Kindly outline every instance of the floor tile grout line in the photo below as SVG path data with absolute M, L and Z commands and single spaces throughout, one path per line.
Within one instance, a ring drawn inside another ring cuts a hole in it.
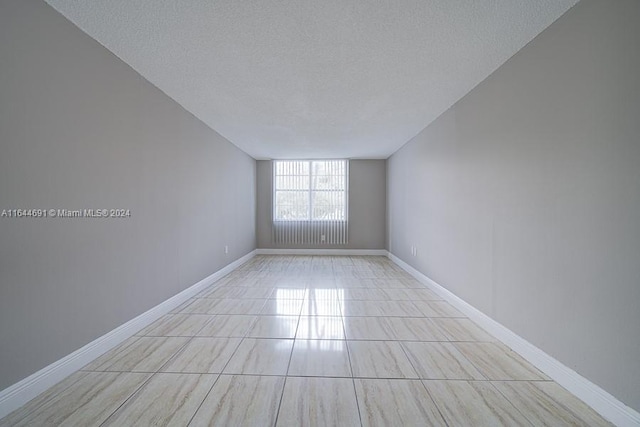
M 361 426 L 363 425 L 362 418 L 362 413 L 360 407 L 360 403 L 358 397 L 357 389 L 355 383 L 356 378 L 353 367 L 353 363 L 351 354 L 351 350 L 347 339 L 346 326 L 345 321 L 343 316 L 342 320 L 344 336 L 345 336 L 345 345 L 347 349 L 347 355 L 349 362 L 349 366 L 351 374 L 351 380 L 357 407 L 359 420 Z
M 489 381 L 500 381 L 503 379 L 491 379 L 484 369 L 481 369 L 478 364 L 474 363 L 472 359 L 468 358 L 456 344 L 462 343 L 460 342 L 453 342 L 451 343 L 454 347 L 463 357 L 469 361 L 469 363 Z M 494 344 L 496 343 L 490 342 L 461 342 L 468 344 Z M 517 380 L 519 379 L 512 378 L 512 380 Z M 524 380 L 519 381 L 526 381 L 526 379 L 522 379 Z
M 456 344 L 456 342 L 451 342 L 452 345 L 461 356 L 471 364 L 487 381 L 491 381 L 488 376 L 485 372 L 484 369 L 482 369 L 462 352 Z
M 403 352 L 407 358 L 418 376 L 419 380 L 438 380 L 445 381 L 452 380 L 453 379 L 446 378 L 436 379 L 438 378 L 422 378 L 416 366 L 413 362 L 412 359 L 407 352 L 408 351 L 404 343 L 405 342 L 415 342 L 413 341 L 400 341 L 399 343 L 401 348 Z M 484 376 L 480 370 L 479 370 L 469 361 L 470 364 L 480 372 L 483 377 L 485 377 Z M 467 358 L 463 355 L 462 355 L 465 360 L 467 360 Z M 486 382 L 489 379 L 485 379 Z M 459 379 L 462 380 L 466 380 L 464 379 Z
M 294 337 L 289 358 L 287 365 L 287 368 L 285 372 L 285 376 L 289 376 L 288 375 L 290 369 L 291 361 L 293 356 L 293 352 L 295 348 L 296 341 L 295 336 L 296 336 L 300 321 L 300 316 L 298 316 L 298 321 L 296 327 L 296 332 L 294 333 Z
M 490 382 L 494 388 L 495 388 L 515 407 L 511 399 L 494 384 L 496 382 L 508 382 L 533 384 L 538 383 L 554 383 L 565 390 L 567 390 L 563 387 L 552 380 L 490 380 Z M 555 399 L 544 390 L 538 388 L 540 392 L 559 406 L 572 415 L 579 418 L 579 414 L 577 414 L 570 408 L 564 403 L 560 400 Z M 569 393 L 581 402 L 586 405 L 589 409 L 594 410 L 590 406 L 576 396 L 571 393 L 567 391 Z M 523 414 L 533 425 L 534 422 L 527 417 Z
M 182 353 L 189 343 L 192 342 L 195 337 L 193 336 L 191 337 L 187 337 L 189 338 L 183 345 L 178 348 L 178 350 L 171 354 L 168 358 L 158 369 L 155 373 L 161 373 L 163 368 L 166 366 L 175 359 L 178 355 Z
M 257 320 L 257 316 L 254 316 L 254 319 L 253 319 L 251 324 L 247 327 L 243 336 L 240 340 L 234 351 L 221 370 L 221 374 L 225 372 L 224 371 L 227 367 L 230 362 L 236 354 L 238 350 L 238 349 L 247 338 L 247 335 L 251 329 L 252 329 L 255 324 Z
M 137 342 L 144 337 L 135 335 L 131 337 L 126 339 L 125 341 L 133 337 L 133 341 L 126 346 L 121 348 L 123 341 L 101 355 L 97 358 L 87 364 L 79 370 L 83 370 L 85 367 L 90 365 L 96 361 L 109 353 L 114 350 L 116 350 L 115 353 L 108 359 L 110 360 L 121 354 L 125 349 L 133 345 Z M 96 369 L 100 368 L 108 362 L 106 361 L 95 367 Z
M 342 319 L 343 331 L 345 338 L 345 345 L 347 349 L 347 355 L 349 362 L 349 367 L 351 374 L 351 380 L 355 398 L 356 402 L 356 407 L 358 411 L 358 415 L 361 427 L 363 426 L 362 418 L 362 414 L 360 408 L 360 404 L 358 399 L 358 395 L 355 383 L 355 375 L 353 369 L 353 363 L 351 359 L 351 352 L 348 343 L 346 332 L 346 325 L 343 317 Z
M 409 363 L 412 367 L 416 373 L 416 374 L 420 379 L 420 374 L 411 359 L 408 355 L 404 345 L 403 345 L 401 341 L 399 344 L 402 351 Z
M 370 376 L 338 375 L 332 374 L 328 375 L 316 374 L 297 374 L 261 373 L 240 373 L 218 372 L 190 372 L 168 371 L 82 371 L 88 373 L 133 374 L 152 374 L 187 375 L 215 375 L 238 376 L 262 376 L 295 377 L 324 378 L 344 378 L 367 379 L 383 379 L 406 380 L 440 381 L 463 382 L 501 382 L 524 383 L 554 383 L 554 380 L 508 379 L 473 379 L 451 378 L 431 378 L 409 377 L 381 376 Z
M 342 325 L 343 332 L 345 339 L 344 338 L 345 344 L 345 346 L 347 350 L 347 355 L 349 362 L 349 368 L 351 375 L 352 379 L 354 377 L 352 361 L 351 360 L 350 350 L 346 333 L 346 326 L 343 317 L 341 321 Z
M 161 366 L 160 370 L 166 366 L 170 362 L 174 360 L 176 356 L 182 352 L 188 344 L 196 338 L 211 338 L 209 337 L 198 337 L 197 334 L 207 325 L 205 325 L 189 340 L 174 354 Z M 245 334 L 239 341 L 231 356 L 221 371 L 225 371 L 224 370 L 231 359 L 246 336 L 249 330 L 252 328 L 256 321 L 257 317 L 254 315 L 254 319 L 245 332 Z M 228 340 L 236 337 L 212 337 L 215 338 L 223 338 Z M 213 320 L 219 315 L 214 315 L 214 318 L 210 320 Z
M 217 376 L 215 380 L 207 392 L 195 411 L 194 411 L 192 416 L 190 418 L 186 426 L 189 426 L 192 422 L 198 412 L 206 400 L 217 383 L 222 375 L 221 373 L 216 375 Z
M 150 373 L 149 377 L 138 386 L 118 407 L 107 417 L 100 423 L 100 427 L 104 426 L 108 421 L 110 419 L 124 406 L 138 393 L 152 380 L 156 373 Z M 126 374 L 131 372 L 121 372 L 118 374 Z
M 206 316 L 211 318 L 206 321 L 198 330 L 198 332 L 204 328 L 207 324 L 211 322 L 216 315 L 205 314 L 185 313 L 167 313 L 147 327 L 143 328 L 133 336 L 144 337 L 178 337 L 193 336 L 197 336 L 197 331 L 195 335 L 191 335 L 187 334 L 183 335 L 156 335 L 151 333 L 163 325 L 157 325 L 148 332 L 140 335 L 139 332 L 142 332 L 150 326 L 157 322 L 161 321 L 163 319 L 168 316 L 187 316 L 185 317 L 194 316 Z M 177 328 L 181 324 L 187 320 L 184 320 L 175 326 L 172 330 Z
M 93 371 L 77 371 L 73 373 L 75 374 L 79 372 L 85 373 L 82 376 L 69 384 L 60 391 L 60 395 L 68 390 L 89 373 Z M 11 415 L 21 409 L 27 405 L 24 405 L 7 414 L 2 418 L 0 418 L 0 421 L 8 419 Z M 61 381 L 55 385 L 44 391 L 40 394 L 32 399 L 29 403 L 34 400 L 39 396 L 45 393 L 66 379 L 66 378 Z M 29 416 L 32 411 L 25 414 L 19 419 L 14 422 L 18 423 L 18 424 Z M 38 405 L 38 409 L 41 409 L 41 407 L 46 405 L 52 399 L 46 399 Z
M 426 385 L 424 381 L 426 381 L 421 379 L 419 381 L 422 386 L 426 391 L 432 403 L 438 412 L 441 418 L 444 422 L 446 426 L 451 426 L 444 415 L 439 405 L 438 405 L 431 392 Z
M 283 398 L 287 383 L 288 376 L 285 376 L 279 401 L 273 426 L 277 426 L 279 415 L 280 417 L 280 412 L 282 405 Z M 293 346 L 292 349 L 293 351 Z
M 506 394 L 501 390 L 491 381 L 489 381 L 490 385 L 495 391 L 506 399 L 512 407 L 514 407 L 516 411 L 522 415 L 524 419 L 525 419 L 533 426 L 535 426 L 534 421 L 532 420 L 512 402 Z M 558 401 L 553 401 L 564 409 L 567 410 L 567 408 Z M 571 411 L 567 411 L 570 412 L 571 414 Z M 528 381 L 523 381 L 526 382 Z

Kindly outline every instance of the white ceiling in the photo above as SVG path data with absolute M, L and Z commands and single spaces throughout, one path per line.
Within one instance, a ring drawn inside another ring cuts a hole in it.
M 201 120 L 255 158 L 386 158 L 411 139 L 578 1 L 572 0 L 193 0 L 46 0 L 47 2 Z

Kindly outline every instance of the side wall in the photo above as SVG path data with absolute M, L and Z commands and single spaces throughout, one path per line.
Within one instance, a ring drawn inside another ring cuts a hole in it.
M 130 218 L 0 218 L 0 391 L 84 345 L 192 285 L 255 248 L 255 161 L 210 129 L 43 2 L 12 0 L 0 2 L 0 209 L 130 209 Z
M 640 1 L 583 0 L 388 160 L 389 249 L 395 255 L 630 406 L 640 411 L 640 308 L 640 58 Z M 417 247 L 417 256 L 411 256 L 411 246 Z
M 273 179 L 271 161 L 257 161 L 257 232 L 258 248 L 285 248 L 305 249 L 309 248 L 370 249 L 385 249 L 386 205 L 386 160 L 350 160 L 349 171 L 349 237 L 348 244 L 336 246 L 328 245 L 277 245 L 272 242 L 272 183 Z

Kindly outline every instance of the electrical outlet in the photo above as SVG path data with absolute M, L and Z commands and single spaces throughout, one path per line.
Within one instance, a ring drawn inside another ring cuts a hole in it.
M 228 246 L 225 246 L 224 249 L 224 253 L 227 254 L 228 254 Z

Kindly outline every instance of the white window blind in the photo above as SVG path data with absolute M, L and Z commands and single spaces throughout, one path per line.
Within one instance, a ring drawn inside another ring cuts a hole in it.
M 308 244 L 346 244 L 348 239 L 348 160 L 279 160 L 273 162 L 273 240 L 277 243 Z

